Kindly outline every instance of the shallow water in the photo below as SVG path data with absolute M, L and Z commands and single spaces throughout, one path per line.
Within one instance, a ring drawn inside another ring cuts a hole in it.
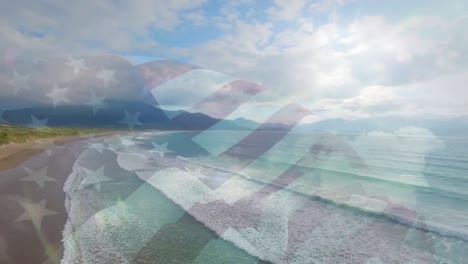
M 468 174 L 468 138 L 438 138 L 428 132 L 422 135 L 415 135 L 404 130 L 393 133 L 374 133 L 359 135 L 327 135 L 290 133 L 281 141 L 246 166 L 239 166 L 252 152 L 244 152 L 234 158 L 222 156 L 222 152 L 233 145 L 240 136 L 233 132 L 217 132 L 207 137 L 192 133 L 157 135 L 149 133 L 128 135 L 122 145 L 122 138 L 106 138 L 110 151 L 106 153 L 115 164 L 107 164 L 107 174 L 118 180 L 102 183 L 100 192 L 87 188 L 70 187 L 72 219 L 84 216 L 74 241 L 89 248 L 97 244 L 103 247 L 98 255 L 90 249 L 80 261 L 90 263 L 99 260 L 148 263 L 158 258 L 163 263 L 255 263 L 261 259 L 279 263 L 459 263 L 468 255 Z M 95 153 L 91 151 L 82 155 L 71 178 L 80 179 L 80 167 L 97 167 Z M 192 159 L 183 159 L 174 155 L 163 158 L 153 151 L 153 143 L 169 142 L 167 150 Z M 75 245 L 71 247 L 69 259 L 76 258 L 76 253 L 84 251 Z M 106 202 L 113 206 L 90 206 L 91 201 Z M 288 174 L 292 168 L 301 174 L 293 179 Z M 177 165 L 187 170 L 174 169 Z M 282 175 L 288 175 L 282 180 L 277 180 Z

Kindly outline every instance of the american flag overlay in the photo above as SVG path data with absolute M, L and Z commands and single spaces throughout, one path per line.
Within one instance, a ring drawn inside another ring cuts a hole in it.
M 253 263 L 466 263 L 468 245 L 461 235 L 432 225 L 416 208 L 369 190 L 372 183 L 362 183 L 370 173 L 371 157 L 362 151 L 355 136 L 331 134 L 305 134 L 301 132 L 301 121 L 313 113 L 303 106 L 293 103 L 277 104 L 262 110 L 263 119 L 254 121 L 238 118 L 246 109 L 261 103 L 261 97 L 269 92 L 268 88 L 245 80 L 240 80 L 215 71 L 168 60 L 136 61 L 131 58 L 112 55 L 32 59 L 7 53 L 0 68 L 0 123 L 27 126 L 44 129 L 60 126 L 100 127 L 118 131 L 107 135 L 88 136 L 72 141 L 38 141 L 30 151 L 37 154 L 25 161 L 15 163 L 14 155 L 10 157 L 12 166 L 0 167 L 0 263 Z M 339 172 L 344 170 L 360 177 L 342 179 Z M 423 198 L 415 192 L 415 203 Z M 175 95 L 184 100 L 174 100 Z

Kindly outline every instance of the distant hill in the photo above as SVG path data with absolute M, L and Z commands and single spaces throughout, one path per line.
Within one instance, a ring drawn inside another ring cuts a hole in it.
M 49 105 L 45 105 L 13 110 L 3 110 L 3 119 L 12 124 L 23 125 L 30 125 L 32 121 L 31 115 L 40 120 L 47 118 L 47 126 L 55 127 L 60 126 L 87 127 L 120 128 L 126 128 L 127 124 L 121 122 L 124 118 L 126 112 L 131 115 L 139 113 L 138 120 L 142 125 L 135 126 L 135 129 L 157 129 L 198 130 L 204 130 L 221 121 L 201 113 L 191 113 L 183 111 L 165 111 L 152 105 L 139 102 L 132 102 L 117 100 L 105 100 L 104 102 L 106 107 L 94 113 L 91 107 L 86 105 L 63 105 L 55 107 Z M 237 125 L 234 121 L 223 122 L 223 129 L 239 130 L 245 128 Z M 171 120 L 168 116 L 172 116 Z
M 248 119 L 242 118 L 238 118 L 231 121 L 237 125 L 237 126 L 250 129 L 254 129 L 260 125 L 256 122 Z
M 452 118 L 448 119 L 434 118 L 412 118 L 390 117 L 384 118 L 377 118 L 358 120 L 332 119 L 320 121 L 314 123 L 301 125 L 300 131 L 307 132 L 325 132 L 344 133 L 357 134 L 374 131 L 392 132 L 399 128 L 404 127 L 413 126 L 426 128 L 436 135 L 439 136 L 468 136 L 468 117 Z
M 143 125 L 136 125 L 134 129 L 190 130 L 218 129 L 223 130 L 253 130 L 259 128 L 260 124 L 254 121 L 244 118 L 239 118 L 232 120 L 225 119 L 220 120 L 201 113 L 192 113 L 180 110 L 174 111 L 163 110 L 148 103 L 108 99 L 104 101 L 105 108 L 100 109 L 94 113 L 92 107 L 85 105 L 63 105 L 55 107 L 50 105 L 46 105 L 27 100 L 0 97 L 0 121 L 5 120 L 9 123 L 19 125 L 28 125 L 32 123 L 32 115 L 39 120 L 47 119 L 46 125 L 53 127 L 61 126 L 78 127 L 94 127 L 123 129 L 128 128 L 127 124 L 121 122 L 125 119 L 125 114 L 133 115 L 139 112 L 138 121 Z M 428 129 L 438 136 L 468 136 L 468 117 L 446 119 L 436 118 L 418 118 L 384 117 L 368 119 L 356 120 L 334 119 L 325 120 L 309 124 L 298 124 L 297 131 L 319 133 L 323 132 L 330 133 L 359 134 L 374 131 L 392 132 L 399 128 L 411 126 L 423 127 Z M 288 128 L 280 124 L 264 124 L 262 129 L 269 130 L 283 130 Z M 28 108 L 12 109 L 24 106 Z
M 0 95 L 0 110 L 4 110 L 15 109 L 31 107 L 44 106 L 46 105 L 41 103 L 40 103 L 26 99 L 25 99 L 18 97 L 1 97 Z

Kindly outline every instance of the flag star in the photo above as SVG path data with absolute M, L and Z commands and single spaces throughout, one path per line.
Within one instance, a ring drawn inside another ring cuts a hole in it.
M 74 59 L 73 57 L 69 57 L 68 59 L 69 61 L 65 64 L 71 67 L 73 67 L 74 73 L 76 75 L 78 74 L 80 70 L 84 70 L 88 68 L 84 65 L 84 59 Z
M 31 148 L 42 150 L 49 156 L 51 156 L 52 152 L 52 150 L 57 149 L 62 149 L 65 147 L 55 144 L 54 140 L 36 140 L 36 145 Z
M 31 115 L 31 118 L 32 122 L 26 126 L 37 128 L 46 128 L 47 126 L 48 118 L 40 119 L 37 118 L 33 115 Z
M 110 82 L 118 83 L 114 76 L 115 72 L 115 70 L 112 70 L 102 69 L 97 75 L 98 78 L 102 80 L 103 80 L 104 84 L 105 87 L 107 88 Z
M 31 220 L 36 228 L 36 229 L 40 230 L 41 225 L 43 217 L 47 216 L 52 215 L 58 214 L 58 212 L 46 209 L 46 202 L 47 201 L 43 200 L 39 202 L 34 204 L 33 203 L 23 202 L 19 202 L 20 204 L 23 208 L 25 212 L 14 221 L 16 222 L 20 222 L 24 221 Z
M 68 98 L 66 96 L 67 92 L 68 94 L 69 87 L 59 88 L 57 84 L 55 82 L 53 86 L 53 90 L 49 93 L 48 92 L 47 96 L 52 99 L 54 107 L 56 107 L 58 103 L 63 102 L 69 102 Z
M 112 180 L 112 179 L 104 175 L 104 165 L 94 171 L 84 168 L 83 169 L 85 172 L 87 176 L 82 180 L 81 184 L 80 189 L 82 189 L 87 186 L 92 185 L 96 188 L 97 191 L 100 191 L 102 181 L 103 182 L 113 181 Z
M 28 168 L 24 167 L 28 175 L 28 176 L 21 179 L 23 181 L 31 181 L 36 183 L 42 188 L 44 188 L 44 185 L 46 181 L 57 181 L 57 180 L 47 175 L 47 167 L 45 167 L 39 170 L 32 170 Z
M 127 125 L 129 128 L 129 129 L 133 130 L 134 127 L 138 125 L 142 126 L 143 124 L 140 122 L 138 120 L 140 113 L 138 112 L 134 114 L 129 114 L 126 110 L 125 112 L 125 116 L 119 123 Z
M 29 79 L 30 79 L 30 75 L 23 75 L 19 74 L 16 70 L 13 73 L 13 79 L 8 82 L 13 86 L 14 86 L 14 94 L 17 95 L 19 91 L 24 90 L 30 90 Z
M 170 151 L 167 147 L 168 143 L 167 142 L 163 144 L 162 145 L 154 142 L 152 142 L 153 147 L 154 148 L 150 151 L 158 153 L 162 156 L 167 152 L 171 152 Z
M 85 104 L 87 105 L 91 107 L 92 107 L 93 112 L 94 116 L 99 110 L 108 108 L 107 107 L 107 105 L 104 101 L 105 97 L 96 97 L 95 93 L 93 91 L 91 95 L 91 100 L 87 103 Z

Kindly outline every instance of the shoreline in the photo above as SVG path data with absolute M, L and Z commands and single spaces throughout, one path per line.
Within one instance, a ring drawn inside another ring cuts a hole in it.
M 107 131 L 105 132 L 96 133 L 90 134 L 72 135 L 66 136 L 57 136 L 48 138 L 40 139 L 33 140 L 22 143 L 9 143 L 4 145 L 0 145 L 0 171 L 2 171 L 14 168 L 25 161 L 45 151 L 50 144 L 62 145 L 67 143 L 95 137 L 108 136 L 123 133 L 127 133 L 123 131 Z
M 98 141 L 102 137 L 128 133 L 128 131 L 107 131 L 95 133 L 61 136 L 57 136 L 20 143 L 11 143 L 0 146 L 0 210 L 4 213 L 0 214 L 0 263 L 59 263 L 63 253 L 62 234 L 68 215 L 64 202 L 66 198 L 63 189 L 64 183 L 70 174 L 77 155 L 76 151 L 87 144 L 84 140 L 94 138 Z M 53 216 L 41 218 L 42 224 L 37 227 L 31 222 L 33 218 L 17 221 L 18 217 L 24 215 L 26 209 L 21 206 L 21 202 L 35 204 L 42 201 L 47 210 L 53 212 Z M 42 185 L 35 182 L 23 181 L 27 174 L 23 167 L 35 170 L 42 168 L 47 168 L 47 177 L 54 179 Z M 24 248 L 28 248 L 28 254 L 24 254 Z M 8 245 L 1 244 L 8 240 Z M 49 155 L 43 155 L 49 151 Z M 63 146 L 58 148 L 53 146 Z

